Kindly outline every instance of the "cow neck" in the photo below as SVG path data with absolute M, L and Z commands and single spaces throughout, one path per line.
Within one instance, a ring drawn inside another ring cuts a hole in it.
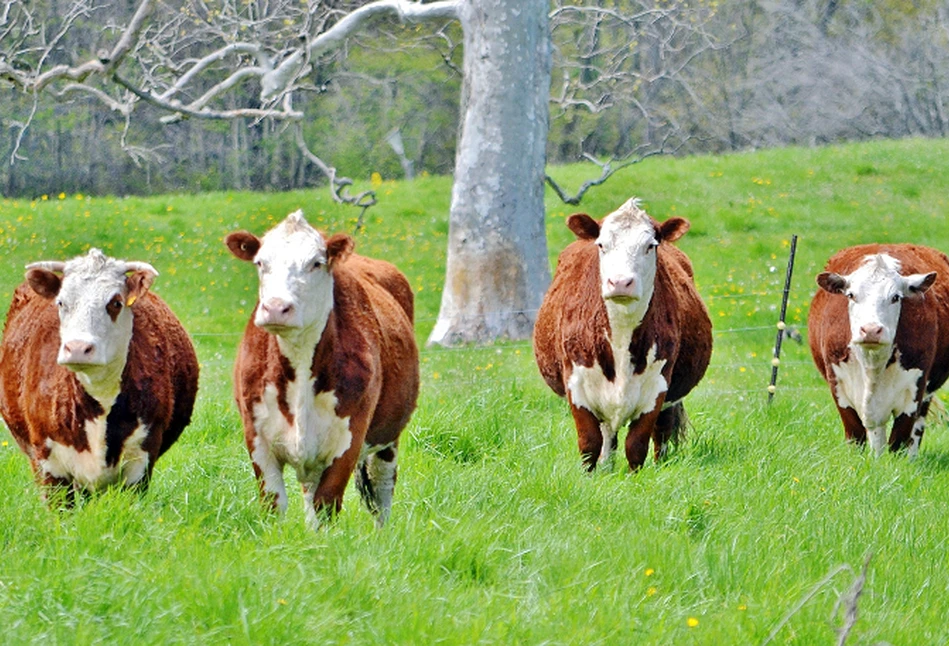
M 851 344 L 849 347 L 851 356 L 853 356 L 860 365 L 867 378 L 868 382 L 872 384 L 876 382 L 887 368 L 898 357 L 898 351 L 895 345 L 881 347 L 878 349 L 868 349 L 858 344 Z
M 276 336 L 278 347 L 282 355 L 287 359 L 294 371 L 295 375 L 300 376 L 304 379 L 312 379 L 312 366 L 316 350 L 318 345 L 324 346 L 330 341 L 324 337 L 335 329 L 332 312 L 331 310 L 326 318 L 308 327 L 289 334 L 285 333 Z
M 109 411 L 121 391 L 123 374 L 127 363 L 128 353 L 128 345 L 126 345 L 123 352 L 119 353 L 120 358 L 109 364 L 102 366 L 92 366 L 79 371 L 72 371 L 87 394 L 97 401 L 104 411 Z
M 643 321 L 649 308 L 654 292 L 654 284 L 644 290 L 643 298 L 629 305 L 624 305 L 607 300 L 604 301 L 610 328 L 610 342 L 615 357 L 628 354 L 630 344 L 633 334 Z

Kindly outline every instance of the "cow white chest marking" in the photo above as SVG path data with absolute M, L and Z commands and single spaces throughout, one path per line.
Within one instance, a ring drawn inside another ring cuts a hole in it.
M 886 434 L 885 426 L 892 417 L 904 414 L 911 415 L 917 412 L 918 382 L 923 373 L 919 368 L 903 369 L 900 364 L 898 351 L 894 361 L 882 368 L 875 367 L 872 361 L 861 361 L 857 351 L 852 351 L 847 360 L 831 366 L 837 381 L 835 393 L 838 405 L 842 408 L 851 408 L 857 413 L 866 428 L 872 448 L 879 454 L 884 449 Z
M 336 415 L 337 398 L 333 392 L 324 392 L 312 396 L 313 381 L 307 381 L 302 386 L 297 382 L 288 382 L 286 400 L 294 417 L 293 424 L 280 411 L 276 384 L 266 384 L 262 399 L 253 405 L 254 426 L 262 442 L 258 442 L 252 458 L 264 472 L 265 486 L 279 497 L 283 487 L 282 483 L 278 485 L 268 476 L 268 471 L 280 473 L 284 464 L 292 465 L 302 482 L 317 482 L 325 468 L 344 453 L 352 444 L 352 434 L 349 429 L 349 417 L 342 418 Z
M 589 368 L 575 364 L 567 385 L 573 403 L 590 411 L 609 426 L 614 433 L 625 424 L 652 410 L 659 396 L 669 389 L 662 372 L 667 360 L 655 358 L 657 349 L 654 344 L 647 353 L 646 366 L 642 373 L 635 374 L 628 348 L 614 348 L 615 378 L 611 381 L 607 379 L 598 363 Z
M 110 466 L 106 464 L 106 414 L 85 422 L 85 429 L 89 450 L 78 451 L 75 447 L 63 444 L 47 438 L 46 443 L 49 453 L 46 459 L 39 461 L 42 472 L 52 477 L 71 480 L 78 487 L 91 490 L 121 482 L 127 485 L 133 484 L 143 479 L 147 473 L 150 458 L 147 452 L 141 447 L 148 434 L 148 427 L 140 423 L 130 435 L 125 439 L 119 460 L 116 465 Z

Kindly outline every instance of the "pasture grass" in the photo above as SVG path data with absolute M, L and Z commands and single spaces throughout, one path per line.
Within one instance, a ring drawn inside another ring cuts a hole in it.
M 630 475 L 620 454 L 613 471 L 583 474 L 567 406 L 545 388 L 526 341 L 463 349 L 423 348 L 420 404 L 403 438 L 399 481 L 390 524 L 378 532 L 352 489 L 336 522 L 315 534 L 307 529 L 296 488 L 284 519 L 262 513 L 231 395 L 231 367 L 240 333 L 254 305 L 254 268 L 230 257 L 220 240 L 238 227 L 261 233 L 291 210 L 303 208 L 311 222 L 329 231 L 353 231 L 355 213 L 333 203 L 325 190 L 272 194 L 227 193 L 130 198 L 65 195 L 0 201 L 0 299 L 7 302 L 29 261 L 68 258 L 95 245 L 118 257 L 150 261 L 161 273 L 153 288 L 172 306 L 194 338 L 203 370 L 194 422 L 159 464 L 147 495 L 112 489 L 65 513 L 50 510 L 33 484 L 28 464 L 5 429 L 0 430 L 0 628 L 4 643 L 333 644 L 692 644 L 757 643 L 805 644 L 832 643 L 844 617 L 834 609 L 870 557 L 850 643 L 945 643 L 949 638 L 949 553 L 945 529 L 949 496 L 949 442 L 944 415 L 932 423 L 916 462 L 889 455 L 877 460 L 845 444 L 829 394 L 811 364 L 806 346 L 785 340 L 779 387 L 769 407 L 766 388 L 791 234 L 800 235 L 787 321 L 803 334 L 814 275 L 839 247 L 870 241 L 909 241 L 949 249 L 949 141 L 905 140 L 813 149 L 784 149 L 717 157 L 653 159 L 625 171 L 589 196 L 582 208 L 598 218 L 636 194 L 654 217 L 687 216 L 693 228 L 678 244 L 694 261 L 697 283 L 713 318 L 715 348 L 709 374 L 686 402 L 693 423 L 688 437 L 666 461 Z M 417 336 L 424 343 L 437 314 L 444 269 L 450 178 L 421 178 L 411 183 L 385 181 L 356 241 L 360 252 L 393 260 L 405 272 L 417 294 Z M 550 197 L 548 207 L 551 262 L 572 237 L 563 224 L 571 210 Z M 551 169 L 560 181 L 577 185 L 591 169 L 579 166 Z

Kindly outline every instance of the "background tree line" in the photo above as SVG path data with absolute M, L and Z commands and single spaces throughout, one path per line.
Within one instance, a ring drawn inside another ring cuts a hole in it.
M 949 87 L 949 2 L 934 0 L 794 0 L 688 1 L 593 0 L 566 8 L 555 0 L 550 6 L 554 53 L 548 162 L 634 160 L 656 152 L 713 153 L 792 144 L 810 145 L 873 137 L 945 136 Z M 122 114 L 85 95 L 31 96 L 0 82 L 0 123 L 3 133 L 0 185 L 5 196 L 31 196 L 62 191 L 123 194 L 231 189 L 288 190 L 326 182 L 294 142 L 294 133 L 281 121 L 246 118 L 223 122 L 187 119 L 161 124 L 158 109 L 128 124 Z M 376 171 L 384 177 L 403 177 L 409 162 L 416 172 L 447 174 L 453 170 L 458 125 L 462 34 L 457 23 L 406 25 L 386 19 L 333 53 L 312 62 L 307 91 L 298 95 L 295 107 L 310 115 L 303 125 L 305 137 L 343 175 L 364 179 Z M 63 39 L 56 52 L 70 65 L 94 52 L 104 30 L 101 14 L 70 17 L 70 29 L 57 31 L 71 5 L 49 0 L 29 2 L 34 15 L 42 15 L 46 40 Z M 258 104 L 260 89 L 251 85 L 228 95 L 233 108 Z M 0 50 L 17 36 L 8 29 L 11 1 L 0 0 Z M 127 21 L 135 3 L 111 2 L 108 10 L 118 25 Z M 387 139 L 398 132 L 405 155 L 401 159 Z M 585 14 L 582 5 L 596 6 L 597 13 Z

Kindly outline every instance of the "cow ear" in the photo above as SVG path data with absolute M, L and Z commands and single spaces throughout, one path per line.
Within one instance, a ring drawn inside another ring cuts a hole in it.
M 937 276 L 936 272 L 931 272 L 927 274 L 915 274 L 905 277 L 906 284 L 907 296 L 920 295 L 927 291 L 934 283 Z
M 145 269 L 141 269 L 135 271 L 126 277 L 126 285 L 128 292 L 126 300 L 126 305 L 130 307 L 149 290 L 149 289 L 158 273 Z
M 344 261 L 352 252 L 354 247 L 354 241 L 352 237 L 346 234 L 339 233 L 331 236 L 326 240 L 327 254 L 328 263 L 331 267 L 337 263 Z
M 244 231 L 240 231 L 229 234 L 225 239 L 225 243 L 233 255 L 241 260 L 248 261 L 252 261 L 259 250 L 261 243 L 259 239 L 251 233 Z
M 37 268 L 32 268 L 27 271 L 26 276 L 26 281 L 35 293 L 42 297 L 49 299 L 55 298 L 61 289 L 62 280 L 59 275 L 49 270 Z
M 674 217 L 666 220 L 658 226 L 657 239 L 661 242 L 674 242 L 683 236 L 690 228 L 690 222 L 684 218 Z
M 577 213 L 569 216 L 566 222 L 567 226 L 576 236 L 579 240 L 594 240 L 599 237 L 600 231 L 600 224 L 587 214 L 583 213 Z
M 816 281 L 819 286 L 826 291 L 833 294 L 843 294 L 847 288 L 847 280 L 838 274 L 830 272 L 822 272 L 817 276 Z

